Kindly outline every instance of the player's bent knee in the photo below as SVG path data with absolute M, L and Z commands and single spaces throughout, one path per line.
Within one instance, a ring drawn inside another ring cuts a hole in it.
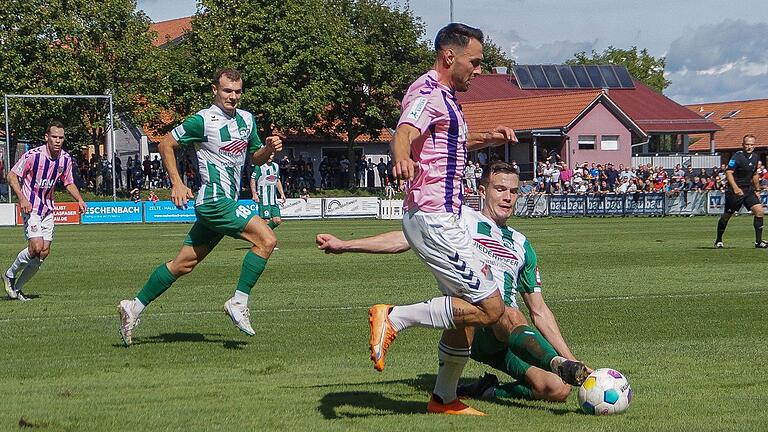
M 484 300 L 478 305 L 482 313 L 480 319 L 480 326 L 490 326 L 497 322 L 503 315 L 505 308 L 500 296 L 498 294 Z
M 38 256 L 41 261 L 45 259 L 49 254 L 50 253 L 50 249 L 44 249 L 40 251 Z

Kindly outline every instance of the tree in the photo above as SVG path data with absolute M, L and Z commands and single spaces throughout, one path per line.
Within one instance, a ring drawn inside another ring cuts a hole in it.
M 372 140 L 379 139 L 382 130 L 395 125 L 400 113 L 400 101 L 410 83 L 421 74 L 428 70 L 433 60 L 433 52 L 421 39 L 424 33 L 424 24 L 409 11 L 391 8 L 382 0 L 343 0 L 339 2 L 343 16 L 349 21 L 348 37 L 343 41 L 347 55 L 340 62 L 338 71 L 344 78 L 344 84 L 336 89 L 334 101 L 323 111 L 319 125 L 322 132 L 346 143 L 349 161 L 354 162 L 354 145 L 359 136 L 366 135 Z M 354 176 L 350 176 L 350 188 L 354 185 Z
M 426 43 L 420 40 L 424 33 L 423 24 L 409 12 L 392 9 L 382 0 L 302 0 L 234 2 L 230 0 L 203 0 L 199 11 L 192 21 L 192 31 L 176 51 L 171 50 L 168 55 L 186 72 L 173 72 L 180 75 L 168 104 L 186 114 L 210 102 L 210 76 L 218 69 L 226 66 L 236 68 L 243 73 L 246 87 L 241 106 L 255 113 L 264 133 L 279 131 L 314 132 L 346 142 L 352 161 L 354 141 L 363 134 L 376 140 L 385 127 L 394 125 L 399 114 L 399 102 L 409 83 L 429 68 L 432 54 Z
M 0 80 L 3 93 L 42 94 L 103 94 L 110 90 L 114 96 L 115 112 L 125 112 L 141 121 L 146 117 L 156 115 L 160 107 L 153 104 L 156 95 L 162 91 L 158 77 L 162 72 L 154 67 L 157 52 L 152 45 L 152 35 L 148 33 L 149 20 L 142 12 L 135 12 L 135 0 L 107 0 L 96 2 L 85 0 L 11 0 L 0 2 Z M 99 144 L 103 140 L 108 109 L 103 101 L 26 100 L 13 102 L 10 111 L 13 138 L 41 139 L 46 124 L 53 118 L 62 120 L 67 127 L 68 149 L 85 144 Z
M 606 50 L 600 53 L 593 50 L 590 57 L 583 51 L 574 55 L 575 59 L 569 60 L 565 63 L 572 65 L 601 64 L 612 64 L 626 66 L 632 77 L 661 92 L 670 85 L 671 81 L 664 79 L 664 70 L 666 62 L 666 57 L 655 58 L 648 53 L 647 49 L 643 49 L 639 51 L 637 47 L 633 46 L 629 49 L 621 49 L 609 46 Z
M 504 67 L 508 68 L 508 72 L 511 72 L 511 68 L 516 63 L 508 57 L 502 48 L 495 44 L 490 37 L 486 37 L 484 43 L 484 57 L 482 67 L 483 72 L 486 73 L 490 72 L 495 67 Z
M 244 76 L 245 88 L 241 106 L 256 115 L 260 126 L 265 133 L 281 130 L 303 130 L 316 124 L 320 113 L 334 102 L 335 91 L 346 83 L 346 77 L 339 73 L 339 64 L 347 54 L 344 50 L 345 20 L 325 2 L 316 0 L 287 0 L 278 2 L 267 0 L 240 2 L 229 0 L 203 0 L 199 10 L 192 22 L 192 31 L 173 56 L 185 63 L 175 66 L 189 72 L 178 73 L 181 83 L 188 90 L 173 96 L 170 104 L 186 114 L 210 103 L 210 91 L 211 77 L 216 70 L 225 67 L 237 68 Z

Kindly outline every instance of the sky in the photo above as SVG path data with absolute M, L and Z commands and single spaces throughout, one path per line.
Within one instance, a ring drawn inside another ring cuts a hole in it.
M 453 19 L 479 28 L 520 64 L 560 64 L 580 51 L 601 51 L 608 47 L 647 49 L 655 57 L 666 56 L 666 78 L 673 83 L 665 90 L 664 94 L 681 104 L 768 98 L 768 4 L 763 0 L 664 0 L 629 1 L 625 0 L 453 0 Z M 432 39 L 438 30 L 450 20 L 450 0 L 389 0 L 390 4 L 409 8 L 427 25 L 425 38 Z M 196 0 L 138 0 L 138 8 L 144 10 L 154 22 L 192 15 L 196 12 Z

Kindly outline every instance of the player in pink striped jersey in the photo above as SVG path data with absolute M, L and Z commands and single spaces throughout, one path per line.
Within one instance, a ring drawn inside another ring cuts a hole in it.
M 409 181 L 404 210 L 403 231 L 411 248 L 432 271 L 443 295 L 419 304 L 400 306 L 381 304 L 372 306 L 369 311 L 371 357 L 377 370 L 382 370 L 388 346 L 399 332 L 415 324 L 444 330 L 438 349 L 439 368 L 433 395 L 427 407 L 427 412 L 470 415 L 484 415 L 459 401 L 456 395 L 456 385 L 470 354 L 473 326 L 486 326 L 495 323 L 504 312 L 504 305 L 491 272 L 474 247 L 470 233 L 460 222 L 463 174 L 468 151 L 517 141 L 512 128 L 500 127 L 485 133 L 469 133 L 461 108 L 456 99 L 455 92 L 467 90 L 473 77 L 479 74 L 483 53 L 483 35 L 480 30 L 462 24 L 452 23 L 440 30 L 435 41 L 437 55 L 433 69 L 416 80 L 410 87 L 402 102 L 402 113 L 390 146 L 394 161 L 393 176 Z
M 46 145 L 27 151 L 9 172 L 7 177 L 8 183 L 19 199 L 19 205 L 24 223 L 25 236 L 29 245 L 19 253 L 13 263 L 3 274 L 6 292 L 11 299 L 28 300 L 22 291 L 23 285 L 33 277 L 50 251 L 50 245 L 53 239 L 54 223 L 53 211 L 54 207 L 53 195 L 56 183 L 61 180 L 70 194 L 77 200 L 81 214 L 86 210 L 86 205 L 74 183 L 72 174 L 73 164 L 72 158 L 62 147 L 65 138 L 63 125 L 58 120 L 49 124 L 45 134 Z

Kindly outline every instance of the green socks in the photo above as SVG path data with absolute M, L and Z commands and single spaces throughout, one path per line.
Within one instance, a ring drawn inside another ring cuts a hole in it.
M 273 230 L 280 225 L 276 223 L 271 220 L 270 219 L 267 223 L 270 229 L 271 228 Z
M 158 297 L 164 292 L 176 281 L 176 277 L 174 277 L 168 269 L 166 263 L 164 263 L 157 267 L 154 271 L 136 297 L 145 307 L 147 305 Z
M 244 258 L 240 276 L 236 290 L 248 295 L 264 270 L 266 266 L 267 260 L 255 254 L 251 251 L 248 251 Z
M 534 400 L 533 390 L 530 387 L 519 381 L 516 381 L 511 383 L 500 386 L 496 388 L 495 395 L 496 398 L 510 398 L 530 400 Z
M 514 329 L 509 337 L 509 349 L 519 355 L 523 361 L 547 371 L 551 370 L 550 362 L 558 354 L 549 342 L 536 330 L 526 325 L 519 326 Z

